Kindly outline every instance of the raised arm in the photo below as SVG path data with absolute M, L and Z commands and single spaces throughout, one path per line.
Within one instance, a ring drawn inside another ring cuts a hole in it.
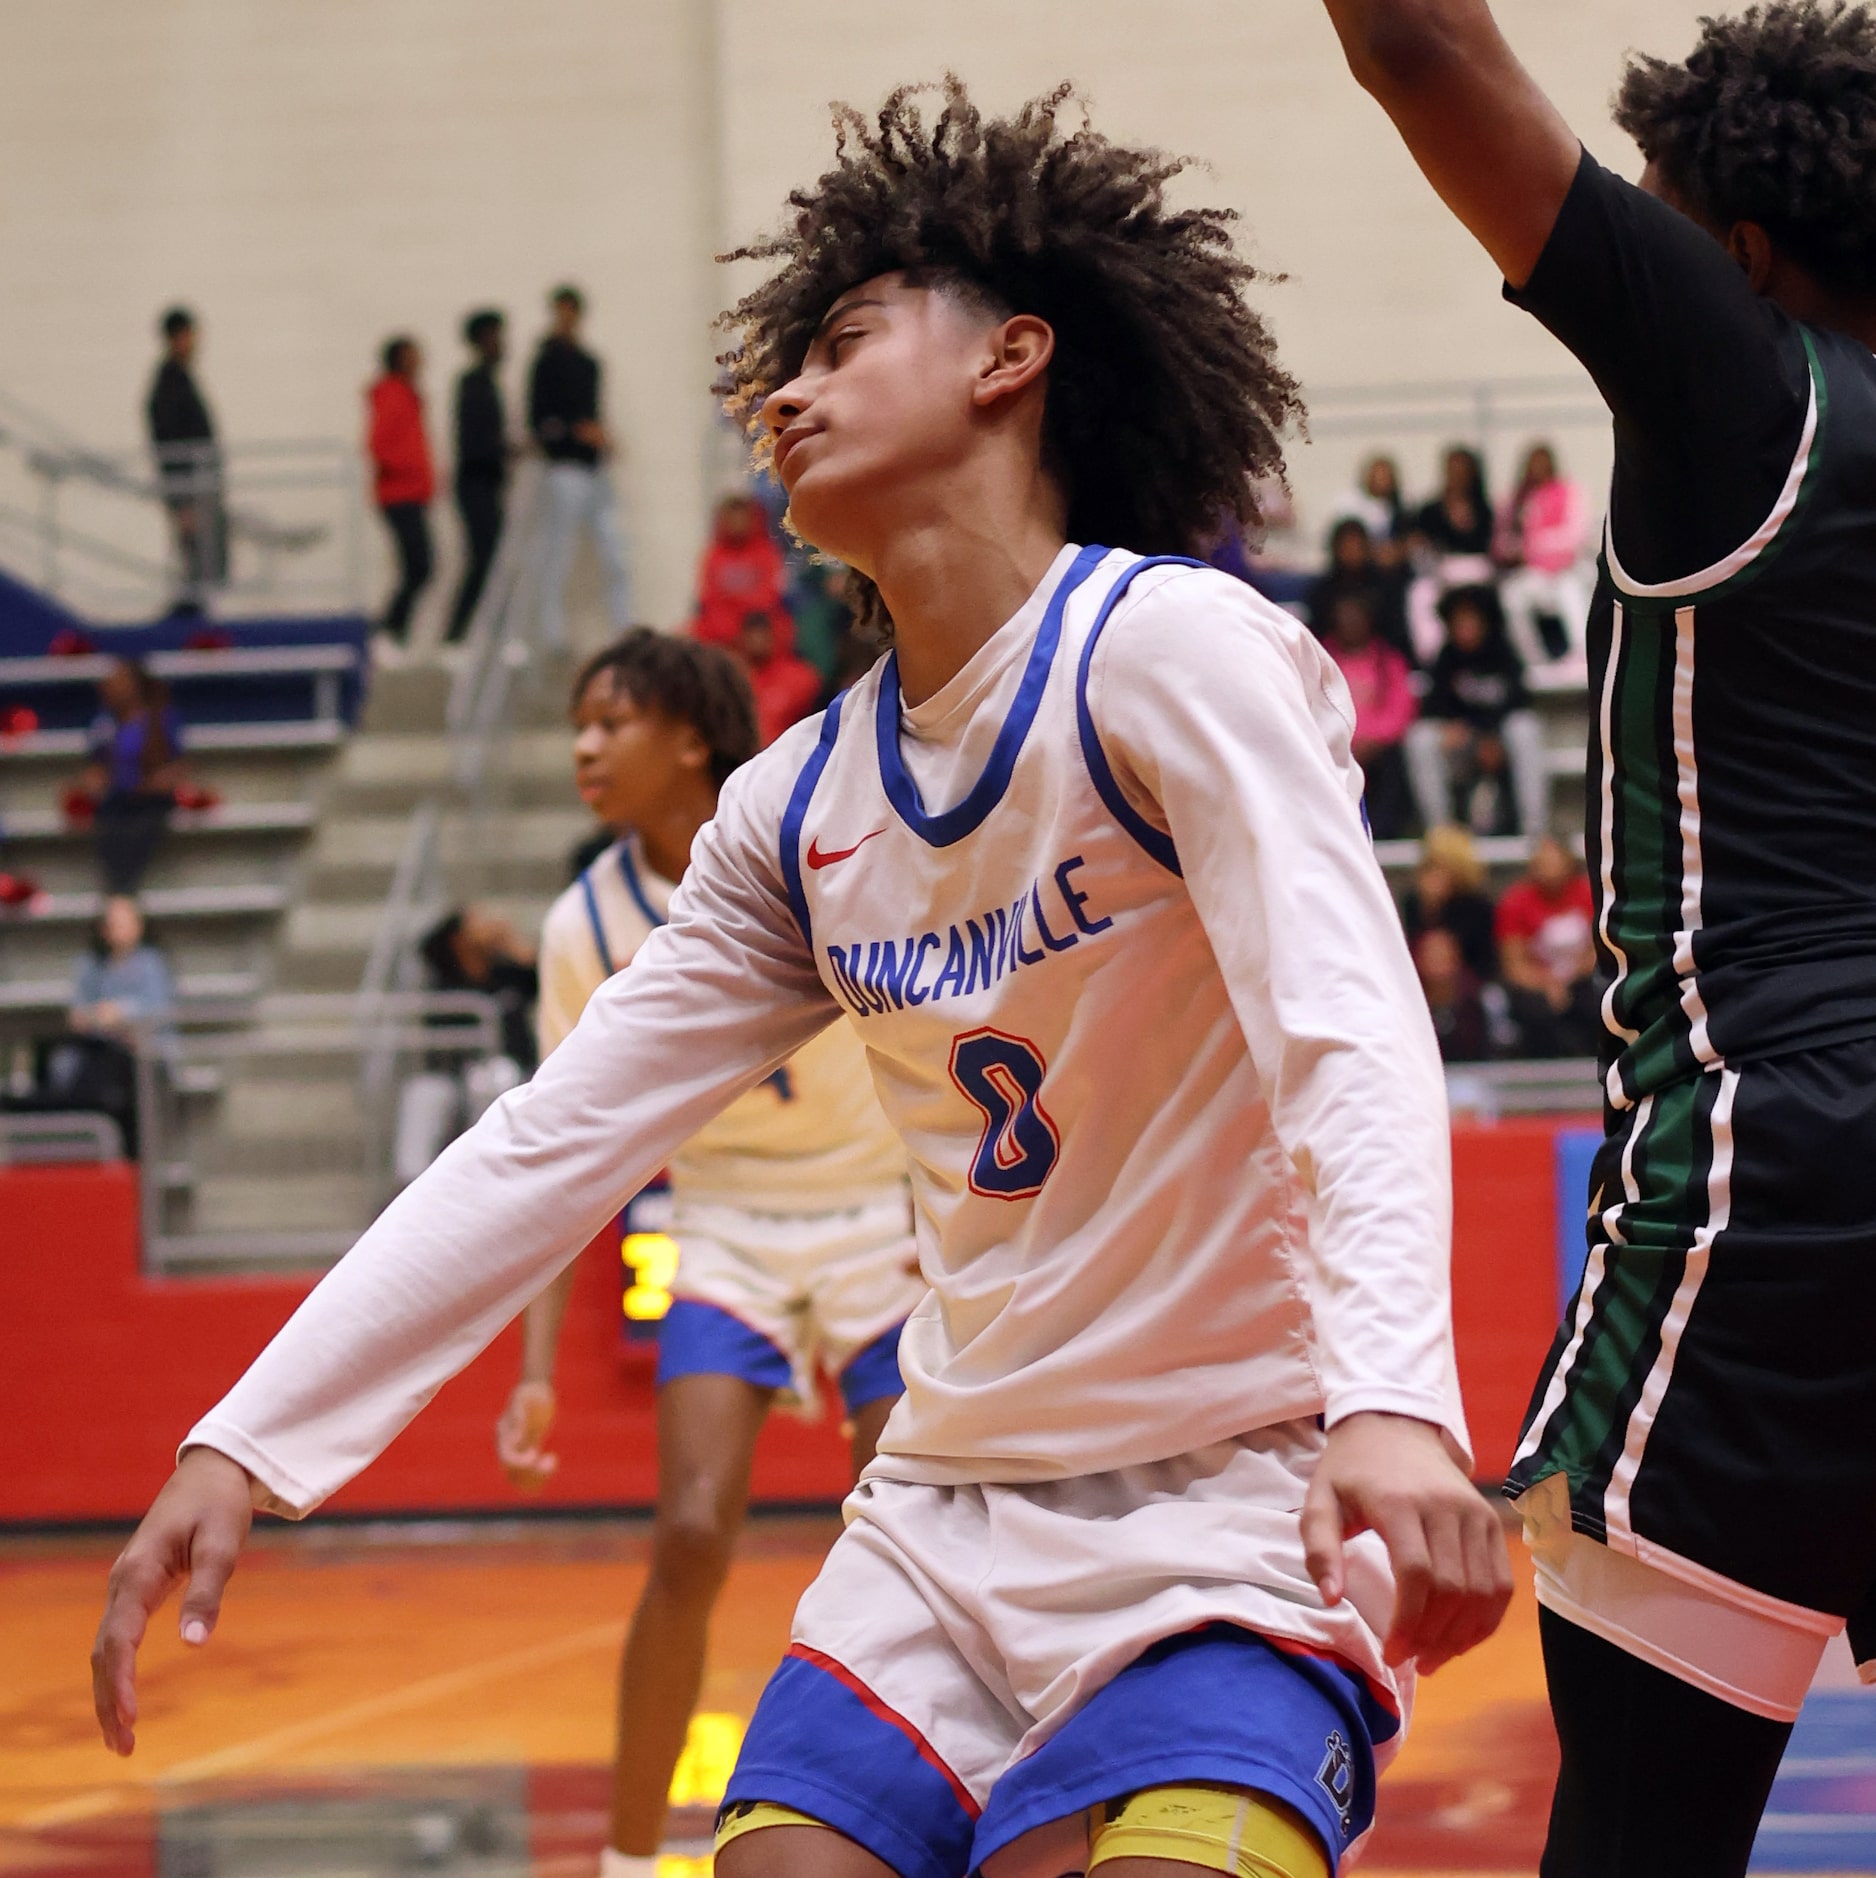
M 1324 0 L 1354 75 L 1394 121 L 1416 162 L 1443 200 L 1484 246 L 1512 288 L 1529 282 L 1582 159 L 1579 141 L 1509 48 L 1485 0 Z
M 183 1638 L 205 1642 L 246 1531 L 248 1503 L 295 1515 L 309 1511 L 379 1454 L 449 1377 L 464 1367 L 694 1131 L 837 1016 L 788 909 L 764 778 L 778 778 L 785 795 L 805 727 L 730 782 L 716 823 L 704 831 L 667 926 L 654 933 L 631 967 L 599 988 L 574 1032 L 528 1084 L 509 1093 L 402 1194 L 324 1280 L 220 1404 L 190 1432 L 183 1461 L 116 1565 L 93 1659 L 95 1703 L 107 1744 L 127 1754 L 133 1742 L 135 1652 L 149 1616 L 184 1576 Z

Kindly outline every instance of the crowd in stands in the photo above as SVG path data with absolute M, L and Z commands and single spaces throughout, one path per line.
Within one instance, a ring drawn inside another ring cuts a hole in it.
M 1544 833 L 1548 787 L 1541 730 L 1531 706 L 1531 688 L 1582 683 L 1590 584 L 1584 562 L 1591 551 L 1589 507 L 1580 487 L 1561 473 L 1555 450 L 1539 442 L 1527 452 L 1518 486 L 1501 508 L 1492 506 L 1482 456 L 1466 446 L 1445 451 L 1439 492 L 1416 506 L 1404 499 L 1398 466 L 1387 456 L 1372 457 L 1332 513 L 1321 572 L 1310 577 L 1261 562 L 1230 541 L 1214 559 L 1302 615 L 1335 659 L 1356 697 L 1358 754 L 1369 782 L 1369 811 L 1377 839 L 1400 838 L 1456 819 L 1479 835 Z

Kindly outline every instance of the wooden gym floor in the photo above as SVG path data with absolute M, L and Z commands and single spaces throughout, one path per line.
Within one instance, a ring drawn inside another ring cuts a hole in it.
M 86 1656 L 114 1540 L 21 1538 L 0 1544 L 0 1878 L 368 1878 L 420 1868 L 451 1878 L 589 1878 L 603 1831 L 613 1678 L 625 1619 L 645 1569 L 643 1525 L 610 1523 L 265 1530 L 235 1580 L 217 1639 L 201 1654 L 177 1642 L 172 1605 L 158 1618 L 145 1651 L 139 1753 L 127 1764 L 106 1756 L 91 1717 Z M 1534 1873 L 1554 1761 L 1527 1579 L 1500 1635 L 1423 1685 L 1412 1736 L 1383 1786 L 1382 1824 L 1360 1871 L 1386 1877 Z M 703 1878 L 710 1813 L 746 1718 L 786 1640 L 790 1611 L 835 1529 L 831 1519 L 765 1519 L 749 1528 L 718 1616 L 701 1717 L 677 1781 L 667 1878 Z M 1815 1695 L 1774 1800 L 1756 1870 L 1876 1875 L 1876 1695 L 1828 1685 Z M 1833 1662 L 1823 1683 L 1843 1685 L 1848 1665 Z

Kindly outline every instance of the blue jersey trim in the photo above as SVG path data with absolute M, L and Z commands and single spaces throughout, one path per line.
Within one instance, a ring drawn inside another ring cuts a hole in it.
M 591 869 L 581 873 L 580 883 L 584 896 L 586 909 L 592 934 L 604 973 L 609 977 L 615 973 L 616 969 L 607 940 L 595 890 L 591 878 Z
M 632 853 L 632 842 L 628 839 L 619 848 L 620 869 L 628 893 L 643 916 L 654 929 L 667 923 L 665 917 L 657 912 L 646 895 Z
M 1042 700 L 1060 638 L 1063 614 L 1068 600 L 1110 550 L 1092 545 L 1083 548 L 1062 578 L 1049 601 L 1015 697 L 980 777 L 960 803 L 936 814 L 926 812 L 915 781 L 904 766 L 898 734 L 902 699 L 895 654 L 889 654 L 882 669 L 876 708 L 876 733 L 881 777 L 888 798 L 902 821 L 931 847 L 949 847 L 975 831 L 1002 799 Z
M 1088 634 L 1079 662 L 1076 703 L 1078 725 L 1085 761 L 1098 794 L 1118 823 L 1152 859 L 1180 878 L 1184 873 L 1171 836 L 1153 827 L 1128 802 L 1115 777 L 1101 745 L 1088 702 L 1088 686 L 1093 656 L 1101 634 L 1116 606 L 1139 573 L 1154 567 L 1170 565 L 1202 568 L 1208 564 L 1179 555 L 1142 558 L 1122 575 L 1106 598 Z
M 780 863 L 792 911 L 805 942 L 812 951 L 812 927 L 801 868 L 801 832 L 812 797 L 835 746 L 845 693 L 836 695 L 826 709 L 818 743 L 799 774 L 783 814 L 780 832 Z

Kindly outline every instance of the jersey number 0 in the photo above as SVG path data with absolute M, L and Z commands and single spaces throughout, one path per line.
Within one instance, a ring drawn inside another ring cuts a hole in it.
M 949 1071 L 956 1086 L 984 1117 L 985 1126 L 971 1164 L 971 1191 L 1011 1201 L 1037 1195 L 1060 1156 L 1060 1136 L 1039 1101 L 1046 1066 L 1034 1044 L 987 1028 L 957 1037 L 952 1048 Z

